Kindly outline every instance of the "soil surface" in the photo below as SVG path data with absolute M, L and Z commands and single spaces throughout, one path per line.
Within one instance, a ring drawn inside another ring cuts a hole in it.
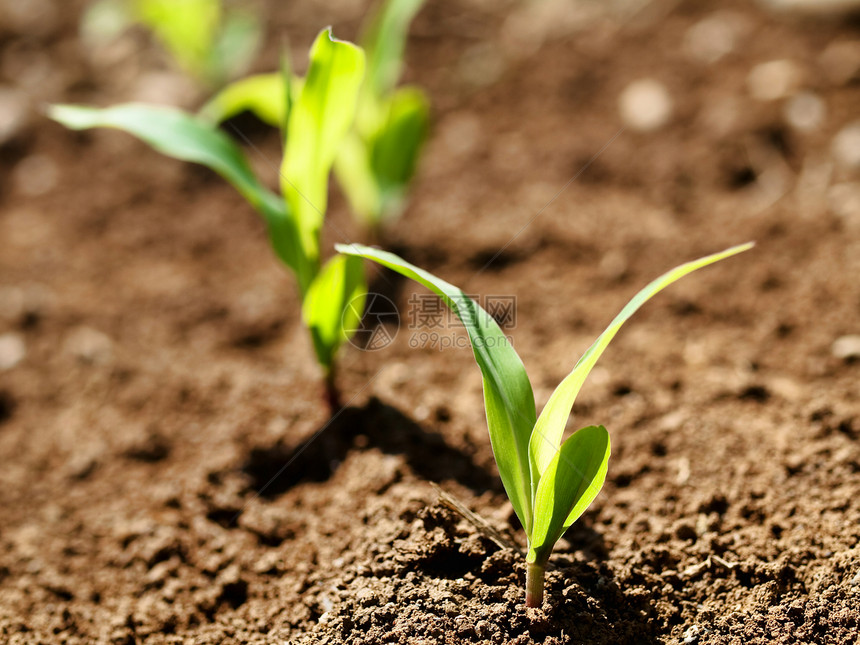
M 0 643 L 500 643 L 685 643 L 689 644 L 856 643 L 860 632 L 860 350 L 852 336 L 860 333 L 860 142 L 851 126 L 860 105 L 858 23 L 776 17 L 746 2 L 689 0 L 646 3 L 433 1 L 417 17 L 408 49 L 406 79 L 429 90 L 435 121 L 407 211 L 387 228 L 379 243 L 475 294 L 517 296 L 514 344 L 529 369 L 539 407 L 612 316 L 648 281 L 680 262 L 752 239 L 756 249 L 687 278 L 654 299 L 623 330 L 594 371 L 574 410 L 571 429 L 602 422 L 614 437 L 609 476 L 602 494 L 555 548 L 542 609 L 523 608 L 524 562 L 440 501 L 433 481 L 522 548 L 525 540 L 498 480 L 485 427 L 479 373 L 458 329 L 436 330 L 461 348 L 413 347 L 421 330 L 408 328 L 413 284 L 377 274 L 375 289 L 395 301 L 404 319 L 393 343 L 378 351 L 344 350 L 339 380 L 347 406 L 330 419 L 291 276 L 274 260 L 261 222 L 231 189 L 206 170 L 165 159 L 119 132 L 69 133 L 37 112 L 42 101 L 109 103 L 153 96 L 194 107 L 206 96 L 177 74 L 141 32 L 93 50 L 77 37 L 83 1 L 0 2 L 0 112 L 26 106 L 0 135 Z M 299 67 L 316 30 L 332 23 L 338 36 L 355 39 L 366 3 L 265 2 L 269 40 L 256 69 L 272 69 L 286 40 Z M 662 83 L 674 105 L 665 127 L 646 133 L 624 125 L 617 103 L 627 85 L 644 77 Z M 272 183 L 278 142 L 263 126 L 243 117 L 235 123 L 255 144 L 253 163 Z M 326 241 L 366 239 L 334 187 Z

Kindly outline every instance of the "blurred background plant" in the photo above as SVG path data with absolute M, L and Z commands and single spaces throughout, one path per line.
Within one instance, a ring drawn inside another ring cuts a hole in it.
M 112 128 L 130 133 L 169 157 L 206 166 L 229 181 L 266 222 L 273 248 L 280 261 L 295 274 L 301 295 L 303 320 L 310 334 L 318 362 L 324 371 L 325 397 L 333 413 L 340 407 L 340 397 L 335 381 L 337 351 L 359 327 L 367 289 L 360 260 L 338 255 L 322 263 L 321 234 L 327 206 L 329 176 L 339 145 L 352 125 L 365 69 L 365 52 L 348 42 L 335 39 L 329 27 L 320 32 L 311 48 L 309 66 L 305 78 L 295 80 L 288 65 L 284 64 L 280 86 L 284 90 L 285 111 L 282 138 L 286 143 L 280 168 L 281 195 L 277 195 L 261 183 L 240 147 L 214 124 L 175 108 L 134 103 L 121 104 L 103 109 L 72 105 L 51 105 L 48 115 L 71 129 Z M 285 90 L 295 87 L 299 88 L 295 95 Z
M 96 46 L 112 40 L 134 25 L 144 26 L 161 45 L 180 69 L 193 77 L 203 86 L 214 89 L 247 71 L 260 47 L 262 30 L 259 19 L 250 7 L 224 3 L 220 0 L 97 0 L 84 12 L 81 23 L 81 34 L 84 42 Z
M 423 90 L 413 86 L 396 87 L 402 75 L 404 52 L 409 26 L 425 0 L 388 0 L 368 22 L 360 41 L 367 55 L 368 66 L 358 105 L 355 126 L 342 145 L 335 163 L 335 174 L 351 205 L 353 212 L 375 236 L 386 219 L 399 216 L 405 204 L 407 188 L 415 172 L 419 154 L 427 135 L 429 118 L 429 102 Z
M 340 146 L 335 162 L 335 174 L 358 221 L 376 239 L 385 220 L 398 216 L 404 208 L 409 184 L 415 173 L 420 152 L 428 134 L 429 116 L 429 101 L 424 91 L 412 86 L 396 87 L 402 75 L 404 54 L 409 26 L 425 0 L 387 0 L 365 23 L 360 43 L 367 56 L 367 73 L 360 93 L 354 126 Z M 241 79 L 223 89 L 202 109 L 201 116 L 213 123 L 219 123 L 246 111 L 254 113 L 258 118 L 274 127 L 282 128 L 288 117 L 289 107 L 285 97 L 300 90 L 298 79 L 287 92 L 282 74 L 275 72 Z

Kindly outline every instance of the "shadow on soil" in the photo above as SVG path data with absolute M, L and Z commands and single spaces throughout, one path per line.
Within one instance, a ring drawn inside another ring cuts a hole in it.
M 347 407 L 312 435 L 297 445 L 280 445 L 252 448 L 241 470 L 251 478 L 251 487 L 262 497 L 271 499 L 279 496 L 300 482 L 320 482 L 328 479 L 351 450 L 375 447 L 387 454 L 403 455 L 408 465 L 419 477 L 432 481 L 455 480 L 479 494 L 488 490 L 501 490 L 496 477 L 475 463 L 471 456 L 447 444 L 440 434 L 425 429 L 400 411 L 373 398 L 363 408 Z
M 502 642 L 545 643 L 587 643 L 597 645 L 658 643 L 657 634 L 659 622 L 653 590 L 644 585 L 629 585 L 619 580 L 615 571 L 598 552 L 607 552 L 602 536 L 586 519 L 580 531 L 568 533 L 568 552 L 552 556 L 545 583 L 545 600 L 542 613 L 528 610 L 523 607 L 525 578 L 523 556 L 510 549 L 502 549 L 485 536 L 476 541 L 472 530 L 463 528 L 460 514 L 442 503 L 425 507 L 418 515 L 424 525 L 405 541 L 397 557 L 367 573 L 367 586 L 372 588 L 380 577 L 403 577 L 406 572 L 416 572 L 415 586 L 400 589 L 397 601 L 410 609 L 412 624 L 433 625 L 445 612 L 446 595 L 428 597 L 424 585 L 440 578 L 472 582 L 461 605 L 457 626 L 460 642 Z M 474 638 L 486 630 L 488 620 L 503 628 L 493 639 L 479 640 Z M 420 599 L 418 610 L 412 602 L 413 598 Z M 356 606 L 349 606 L 347 611 L 356 612 Z
M 251 448 L 242 469 L 254 491 L 264 498 L 277 498 L 299 483 L 327 481 L 351 451 L 375 448 L 387 454 L 400 455 L 417 476 L 428 481 L 454 480 L 480 494 L 488 490 L 502 491 L 497 476 L 478 466 L 469 455 L 447 444 L 441 434 L 426 429 L 397 409 L 373 398 L 363 407 L 349 407 L 299 444 Z M 606 561 L 608 550 L 601 532 L 595 529 L 587 515 L 565 534 L 569 549 L 586 555 L 585 562 L 562 552 L 553 557 L 546 588 L 548 603 L 545 619 L 536 619 L 532 616 L 522 625 L 536 642 L 573 636 L 579 641 L 605 645 L 612 643 L 656 644 L 655 627 L 658 621 L 655 599 L 646 586 L 621 584 Z M 510 551 L 489 559 L 499 548 L 483 539 L 484 547 L 476 552 L 462 551 L 459 541 L 442 541 L 438 544 L 425 545 L 407 568 L 427 577 L 459 578 L 471 572 L 485 584 L 497 588 L 480 604 L 501 600 L 501 592 L 514 571 L 522 569 L 522 558 Z M 448 535 L 456 534 L 457 515 L 447 509 L 424 517 L 425 529 L 442 526 Z M 519 600 L 508 605 L 510 623 L 519 620 L 522 608 Z M 388 575 L 400 575 L 401 562 Z M 474 591 L 478 597 L 487 590 L 478 588 Z

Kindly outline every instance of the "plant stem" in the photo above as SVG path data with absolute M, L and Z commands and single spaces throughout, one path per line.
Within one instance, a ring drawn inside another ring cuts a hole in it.
M 543 602 L 544 578 L 545 570 L 545 566 L 534 563 L 527 563 L 526 584 L 526 607 L 541 607 Z
M 332 365 L 326 372 L 324 381 L 325 389 L 325 399 L 332 415 L 339 411 L 341 407 L 340 394 L 335 381 L 335 371 Z

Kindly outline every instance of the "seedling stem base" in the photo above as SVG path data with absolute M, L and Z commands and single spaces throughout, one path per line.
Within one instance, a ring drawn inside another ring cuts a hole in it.
M 543 598 L 544 581 L 545 567 L 535 563 L 527 563 L 526 582 L 526 606 L 538 608 L 542 606 Z
M 332 367 L 326 374 L 324 383 L 325 391 L 324 396 L 330 411 L 333 415 L 341 409 L 340 393 L 336 385 L 334 369 Z

